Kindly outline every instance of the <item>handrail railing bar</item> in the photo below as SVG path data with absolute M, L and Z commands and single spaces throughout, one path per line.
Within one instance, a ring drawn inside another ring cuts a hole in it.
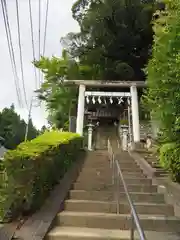
M 117 202 L 116 200 L 117 208 L 117 214 L 120 214 L 119 201 L 120 201 L 119 196 L 119 191 L 116 191 L 116 196 L 117 200 L 116 198 Z M 116 176 L 116 184 L 118 190 L 120 186 L 120 180 L 118 174 L 118 173 L 119 172 L 115 171 L 115 167 L 114 166 L 114 170 L 116 173 L 115 172 Z
M 112 155 L 112 182 L 113 186 L 115 182 L 115 175 L 114 162 L 114 155 Z
M 114 154 L 112 148 L 112 146 L 109 139 L 108 140 L 108 153 L 110 153 L 109 155 L 112 171 L 112 183 L 114 184 L 116 180 L 117 187 L 119 190 L 119 180 L 120 180 L 118 176 L 120 176 L 121 179 L 123 184 L 123 187 L 125 191 L 131 211 L 132 222 L 131 231 L 131 240 L 135 239 L 134 238 L 134 225 L 136 225 L 137 230 L 141 240 L 146 240 L 146 237 L 144 232 L 140 224 L 140 222 L 137 211 L 131 198 L 125 181 L 123 175 L 123 174 L 118 161 L 116 159 L 115 161 Z M 117 214 L 119 214 L 119 194 L 118 190 L 116 195 L 117 201 Z M 118 148 L 121 147 L 117 139 L 118 147 Z M 117 172 L 115 170 L 115 164 L 117 168 Z M 116 174 L 114 173 L 116 172 Z
M 123 185 L 128 201 L 130 206 L 132 215 L 133 215 L 134 221 L 136 225 L 138 232 L 141 238 L 142 239 L 146 239 L 145 235 L 140 225 L 140 223 L 138 215 L 134 205 L 132 201 L 126 185 L 122 172 L 119 165 L 118 161 L 116 159 L 116 163 L 118 171 L 118 172 L 120 175 Z
M 138 215 L 138 214 L 135 207 L 133 202 L 130 196 L 126 183 L 124 179 L 123 174 L 121 170 L 120 166 L 117 160 L 116 159 L 117 168 L 119 168 L 119 174 L 120 172 L 121 179 L 123 183 L 124 188 L 126 192 L 127 197 L 130 205 L 132 214 L 135 216 L 133 216 L 137 229 L 138 227 L 140 231 L 141 229 L 142 235 L 141 237 L 141 235 L 139 231 L 138 231 L 141 238 L 142 236 L 145 240 L 146 238 L 145 234 L 141 227 L 140 222 Z M 118 145 L 118 149 L 120 146 L 119 139 L 118 141 L 117 139 Z M 140 226 L 137 226 L 138 225 Z
M 132 240 L 134 240 L 134 226 L 135 228 L 134 224 L 135 226 L 134 219 L 132 216 L 132 212 L 131 215 L 131 225 L 130 238 Z

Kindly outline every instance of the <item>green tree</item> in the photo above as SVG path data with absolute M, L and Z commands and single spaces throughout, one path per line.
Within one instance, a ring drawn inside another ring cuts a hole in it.
M 149 62 L 147 66 L 147 72 L 148 76 L 147 79 L 148 87 L 147 92 L 145 96 L 145 102 L 151 113 L 153 117 L 158 120 L 159 126 L 162 131 L 162 137 L 163 141 L 169 142 L 176 141 L 180 142 L 180 78 L 179 80 L 180 72 L 180 55 L 179 51 L 180 47 L 180 41 L 178 36 L 180 35 L 180 3 L 178 0 L 170 1 L 170 0 L 166 2 L 167 10 L 159 13 L 159 17 L 154 26 L 155 34 L 153 50 L 152 54 L 152 58 Z
M 29 126 L 28 131 L 27 140 L 30 140 L 34 138 L 38 135 L 38 131 L 37 130 L 34 126 L 31 118 L 29 121 Z
M 35 66 L 42 70 L 45 76 L 45 81 L 37 92 L 38 92 L 40 100 L 45 101 L 47 110 L 49 111 L 49 115 L 48 119 L 50 124 L 54 125 L 58 128 L 62 128 L 66 125 L 69 120 L 69 116 L 73 113 L 76 108 L 77 94 L 77 88 L 72 86 L 70 87 L 64 86 L 63 81 L 73 79 L 88 79 L 91 74 L 91 68 L 88 66 L 84 66 L 80 64 L 76 61 L 71 59 L 65 51 L 62 52 L 62 58 L 52 57 L 51 59 L 42 57 L 40 61 L 35 62 Z
M 20 143 L 24 141 L 26 125 L 25 121 L 20 118 L 20 117 L 15 111 L 14 105 L 13 105 L 9 108 L 4 108 L 0 114 L 0 136 L 4 138 L 5 139 L 4 146 L 9 149 L 13 149 Z M 30 132 L 28 140 L 32 139 L 38 135 L 38 132 L 33 125 L 31 121 L 31 124 L 29 128 L 29 129 Z
M 95 1 L 87 0 L 79 0 L 73 5 L 72 10 L 74 19 L 77 20 L 80 26 L 80 32 L 76 34 L 70 34 L 67 36 L 68 48 L 69 53 L 74 57 L 78 57 L 81 62 L 89 65 L 100 75 L 97 77 L 105 80 L 140 80 L 144 79 L 143 69 L 146 64 L 151 53 L 151 49 L 153 36 L 153 32 L 151 22 L 154 9 L 153 1 L 129 0 L 114 0 L 116 1 L 108 0 L 103 1 L 99 0 Z
M 59 128 L 67 126 L 69 117 L 76 107 L 77 95 L 77 88 L 69 87 L 63 85 L 63 80 L 77 79 L 88 80 L 141 80 L 145 79 L 143 69 L 151 53 L 151 49 L 153 36 L 153 32 L 151 22 L 154 9 L 154 1 L 128 0 L 95 0 L 79 0 L 72 6 L 72 13 L 75 20 L 79 22 L 80 32 L 76 33 L 70 33 L 65 37 L 61 39 L 64 49 L 61 58 L 52 57 L 51 59 L 42 57 L 40 61 L 35 62 L 35 66 L 42 70 L 46 80 L 39 91 L 39 98 L 44 101 L 49 112 L 49 123 Z
M 43 125 L 40 131 L 41 135 L 42 134 L 49 129 L 44 125 Z

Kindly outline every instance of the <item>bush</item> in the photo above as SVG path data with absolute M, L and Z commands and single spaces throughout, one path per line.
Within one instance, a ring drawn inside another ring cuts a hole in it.
M 179 145 L 175 143 L 165 143 L 160 149 L 160 163 L 162 167 L 170 172 L 171 176 L 173 181 L 178 182 L 180 183 L 180 145 Z
M 180 0 L 166 0 L 166 11 L 159 13 L 159 17 L 154 23 L 154 29 L 155 33 L 152 53 L 152 57 L 148 63 L 146 70 L 147 76 L 147 86 L 148 86 L 144 101 L 148 109 L 151 113 L 153 120 L 157 120 L 159 127 L 162 131 L 161 138 L 165 142 L 180 142 L 180 93 L 179 95 L 180 89 L 180 50 L 180 41 L 178 36 L 180 35 Z
M 20 214 L 24 214 L 28 212 L 33 212 L 41 206 L 48 194 L 55 184 L 57 184 L 72 163 L 78 159 L 80 155 L 82 147 L 82 137 L 73 133 L 53 131 L 54 132 L 47 132 L 30 141 L 20 144 L 16 150 L 8 151 L 6 154 L 3 162 L 5 170 L 1 178 L 0 193 L 1 197 L 0 202 L 0 218 L 6 220 L 4 221 L 10 220 Z M 10 209 L 8 216 L 6 214 L 8 209 Z

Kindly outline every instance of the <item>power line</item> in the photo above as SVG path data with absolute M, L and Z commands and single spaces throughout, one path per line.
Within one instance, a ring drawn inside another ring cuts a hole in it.
M 47 0 L 46 6 L 46 10 L 45 23 L 44 37 L 43 52 L 43 57 L 45 53 L 46 42 L 47 28 L 48 17 L 49 7 L 49 0 Z
M 19 48 L 20 56 L 21 72 L 23 87 L 24 96 L 25 100 L 26 106 L 28 106 L 27 99 L 26 91 L 25 86 L 24 76 L 23 65 L 22 53 L 21 42 L 20 28 L 19 13 L 19 7 L 18 0 L 16 0 L 16 8 L 17 18 L 18 34 L 18 38 Z
M 41 47 L 40 49 L 41 41 L 41 0 L 39 0 L 39 59 L 40 61 L 41 53 Z M 40 77 L 41 76 L 40 73 L 40 69 L 39 72 L 39 86 L 41 82 Z
M 37 60 L 35 58 L 35 52 L 34 39 L 33 24 L 32 17 L 32 13 L 31 0 L 29 0 L 29 13 L 30 19 L 31 33 L 32 48 L 33 52 L 33 61 Z M 36 68 L 34 65 L 34 73 L 35 77 L 36 89 L 38 86 L 38 82 L 37 77 Z
M 35 57 L 35 52 L 34 35 L 33 26 L 32 13 L 32 9 L 31 0 L 29 0 L 29 14 L 30 18 L 31 34 L 32 48 L 33 54 L 33 58 L 34 62 L 36 60 Z M 29 123 L 31 118 L 31 114 L 33 105 L 33 96 L 32 96 L 28 112 L 28 121 L 26 127 L 25 137 L 25 141 L 27 141 L 28 134 L 29 130 Z M 38 48 L 39 52 L 39 60 L 40 58 L 40 52 L 41 30 L 41 1 L 39 0 L 39 50 Z M 39 84 L 40 86 L 40 70 L 39 73 L 39 83 L 38 81 L 36 69 L 35 64 L 34 66 L 34 70 L 36 85 L 36 90 L 38 87 Z
M 5 26 L 6 35 L 8 44 L 8 48 L 10 57 L 14 79 L 16 91 L 19 106 L 22 106 L 21 92 L 19 86 L 19 80 L 18 78 L 16 64 L 15 59 L 13 46 L 12 41 L 10 26 L 8 16 L 6 0 L 1 0 L 2 9 L 4 22 Z
M 47 28 L 48 19 L 49 7 L 49 0 L 47 0 L 46 3 L 46 7 L 45 20 L 44 35 L 43 49 L 42 56 L 44 57 L 45 54 L 46 44 Z M 43 74 L 41 74 L 41 84 L 43 81 Z
M 2 9 L 4 22 L 5 26 L 6 35 L 8 44 L 8 49 L 10 57 L 11 64 L 14 78 L 16 90 L 17 98 L 18 98 L 18 102 L 20 105 L 20 98 L 18 89 L 17 80 L 15 75 L 15 71 L 12 58 L 12 54 L 11 50 L 9 37 L 8 32 L 6 19 L 5 14 L 4 5 L 3 0 L 1 0 Z

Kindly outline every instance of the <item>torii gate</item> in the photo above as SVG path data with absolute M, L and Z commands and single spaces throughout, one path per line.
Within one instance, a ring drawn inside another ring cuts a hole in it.
M 137 88 L 144 88 L 146 85 L 146 83 L 142 81 L 133 81 L 135 82 L 129 81 L 104 81 L 98 80 L 100 81 L 88 80 L 66 80 L 63 82 L 67 85 L 78 85 L 79 87 L 78 106 L 77 110 L 76 131 L 78 134 L 83 135 L 84 120 L 85 104 L 85 97 L 88 96 L 95 96 L 102 97 L 100 96 L 117 97 L 129 97 L 131 100 L 132 117 L 133 137 L 134 143 L 136 143 L 140 142 L 140 131 L 139 118 L 139 114 L 138 97 Z M 86 91 L 86 87 L 111 88 L 128 88 L 131 90 L 128 92 L 112 92 L 90 91 Z

